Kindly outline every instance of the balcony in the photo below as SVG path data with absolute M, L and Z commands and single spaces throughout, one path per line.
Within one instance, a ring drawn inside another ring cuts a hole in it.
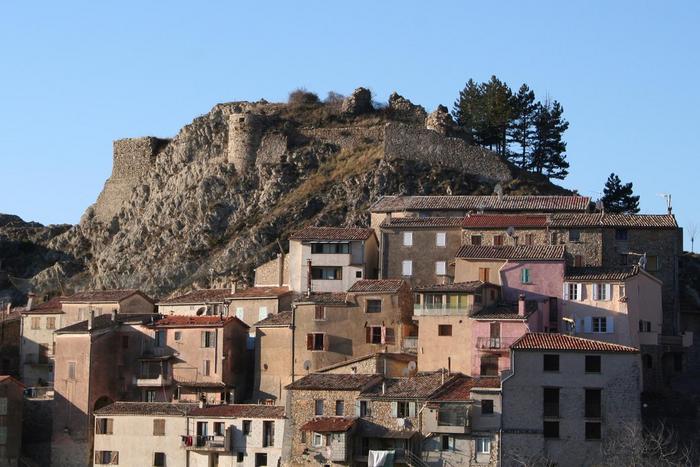
M 418 342 L 418 336 L 407 336 L 402 338 L 402 349 L 404 352 L 415 353 L 417 352 Z
M 446 305 L 438 305 L 416 304 L 414 307 L 414 316 L 466 316 L 470 315 L 474 308 L 473 306 L 461 307 L 453 307 Z
M 439 408 L 434 408 L 427 411 L 424 420 L 424 429 L 429 432 L 437 433 L 468 434 L 471 430 L 469 407 L 467 404 L 455 403 L 442 403 Z
M 226 452 L 230 451 L 230 440 L 228 435 L 181 435 L 181 447 L 186 450 L 195 451 L 222 452 Z
M 160 387 L 169 386 L 172 382 L 172 377 L 168 375 L 159 375 L 147 375 L 135 376 L 132 383 L 139 387 Z
M 40 386 L 38 387 L 28 387 L 24 389 L 24 398 L 31 400 L 50 400 L 54 398 L 54 388 L 51 386 Z
M 510 346 L 514 343 L 517 338 L 513 337 L 478 337 L 476 343 L 477 349 L 484 351 L 503 351 L 508 350 Z

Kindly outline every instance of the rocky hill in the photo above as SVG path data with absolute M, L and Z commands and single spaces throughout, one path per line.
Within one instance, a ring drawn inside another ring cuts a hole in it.
M 172 139 L 138 138 L 115 141 L 113 173 L 96 203 L 88 208 L 78 225 L 45 227 L 10 216 L 0 217 L 0 259 L 9 274 L 31 280 L 32 289 L 42 292 L 86 288 L 139 288 L 158 297 L 189 288 L 229 283 L 233 278 L 250 282 L 255 266 L 273 257 L 292 231 L 309 224 L 355 226 L 368 225 L 368 206 L 383 194 L 492 194 L 497 183 L 508 193 L 565 193 L 562 189 L 541 178 L 522 173 L 490 151 L 466 144 L 444 106 L 428 115 L 423 108 L 394 93 L 386 107 L 374 108 L 368 91 L 360 88 L 342 102 L 324 103 L 275 104 L 264 101 L 220 104 L 185 127 Z

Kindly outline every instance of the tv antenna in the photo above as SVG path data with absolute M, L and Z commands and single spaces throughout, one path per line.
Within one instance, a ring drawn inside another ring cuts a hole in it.
M 658 193 L 657 195 L 664 198 L 666 202 L 667 207 L 667 211 L 670 215 L 672 212 L 672 195 L 669 193 Z

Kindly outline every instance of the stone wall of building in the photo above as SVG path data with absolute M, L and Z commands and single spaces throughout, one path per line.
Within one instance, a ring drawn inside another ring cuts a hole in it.
M 351 149 L 360 146 L 380 143 L 384 140 L 385 134 L 385 128 L 382 126 L 378 126 L 363 127 L 351 126 L 347 127 L 327 128 L 303 128 L 299 130 L 300 134 L 308 138 L 313 139 L 332 144 L 341 148 Z

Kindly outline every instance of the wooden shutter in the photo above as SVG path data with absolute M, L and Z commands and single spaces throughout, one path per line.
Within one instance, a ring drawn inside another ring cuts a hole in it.
M 106 425 L 105 434 L 113 434 L 113 419 L 109 418 L 107 419 L 106 420 Z
M 397 418 L 398 418 L 398 404 L 396 401 L 392 401 L 391 403 L 392 417 Z
M 594 283 L 593 285 L 592 283 L 593 293 L 593 300 L 597 301 L 600 300 L 600 284 Z
M 381 326 L 381 330 L 380 331 L 381 335 L 381 339 L 380 340 L 381 344 L 386 344 L 386 328 L 385 326 Z
M 366 343 L 371 343 L 371 327 L 368 326 L 365 328 L 366 332 Z
M 211 335 L 210 346 L 212 347 L 216 347 L 217 337 L 217 331 L 211 331 Z
M 612 285 L 610 284 L 604 284 L 605 290 L 605 299 L 608 301 L 612 300 Z
M 153 431 L 153 435 L 157 436 L 161 436 L 165 435 L 165 419 L 154 419 Z
M 570 299 L 569 298 L 569 284 L 565 282 L 564 281 L 563 288 L 563 298 L 566 300 Z
M 201 331 L 201 346 L 202 348 L 206 347 L 206 332 L 208 331 Z
M 417 403 L 415 402 L 410 402 L 408 403 L 409 407 L 409 417 L 413 418 L 414 417 L 416 416 L 416 407 Z
M 328 351 L 330 347 L 330 336 L 326 334 L 323 334 L 323 349 L 324 351 Z
M 592 319 L 589 315 L 589 317 L 586 317 L 583 319 L 584 323 L 584 332 L 588 333 L 592 332 Z
M 313 350 L 313 344 L 314 338 L 313 334 L 309 333 L 308 335 L 307 333 L 307 350 Z
M 579 301 L 583 301 L 584 297 L 583 296 L 583 287 L 581 283 L 577 283 L 579 284 L 576 284 L 577 289 L 577 293 L 578 297 L 577 300 Z
M 361 402 L 358 400 L 356 400 L 355 403 L 355 412 L 357 417 L 359 417 L 361 414 Z
M 385 344 L 394 345 L 395 343 L 395 335 L 394 328 L 389 327 L 385 327 Z
M 102 463 L 102 461 L 101 457 L 102 451 L 95 451 L 94 462 L 94 463 L 98 465 Z
M 614 317 L 606 317 L 606 332 L 609 333 L 613 333 L 614 331 Z

